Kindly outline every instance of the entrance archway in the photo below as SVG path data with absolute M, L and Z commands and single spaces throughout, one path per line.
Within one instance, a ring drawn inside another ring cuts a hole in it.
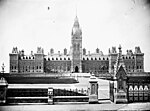
M 75 68 L 75 72 L 79 72 L 79 69 L 77 65 Z

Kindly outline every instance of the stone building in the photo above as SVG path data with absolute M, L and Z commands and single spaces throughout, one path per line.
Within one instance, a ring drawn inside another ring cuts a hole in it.
M 20 51 L 19 52 L 17 47 L 13 48 L 12 53 L 9 54 L 10 58 L 10 73 L 40 73 L 69 72 L 84 72 L 82 73 L 91 72 L 101 74 L 101 73 L 105 74 L 106 73 L 114 73 L 114 66 L 116 62 L 118 54 L 116 50 L 116 47 L 112 47 L 112 48 L 108 50 L 108 54 L 106 56 L 98 47 L 95 52 L 96 53 L 90 53 L 90 51 L 87 53 L 86 49 L 82 47 L 82 31 L 77 17 L 76 15 L 72 29 L 71 36 L 71 45 L 69 53 L 66 48 L 64 50 L 62 54 L 59 50 L 58 53 L 54 53 L 54 49 L 52 47 L 49 52 L 47 56 L 46 54 L 45 56 L 43 48 L 39 47 L 38 46 L 37 51 L 38 52 L 34 53 L 32 51 L 30 55 L 26 55 L 24 54 L 24 50 Z M 133 53 L 132 50 L 127 50 L 127 54 L 122 54 L 122 58 L 125 65 L 125 68 L 128 73 L 133 72 L 144 72 L 144 53 L 141 52 L 140 47 L 135 47 L 135 51 Z

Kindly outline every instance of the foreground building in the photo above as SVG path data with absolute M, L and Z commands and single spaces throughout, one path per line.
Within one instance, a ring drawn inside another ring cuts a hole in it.
M 77 17 L 76 17 L 72 28 L 71 39 L 71 47 L 69 53 L 66 48 L 64 49 L 63 53 L 57 52 L 59 53 L 54 53 L 54 49 L 52 47 L 49 52 L 48 55 L 44 55 L 44 51 L 43 48 L 39 47 L 38 46 L 37 51 L 38 52 L 34 53 L 32 51 L 30 55 L 26 55 L 24 54 L 24 50 L 18 51 L 17 47 L 13 48 L 12 53 L 9 54 L 10 58 L 10 72 L 11 74 L 16 73 L 39 73 L 68 72 L 81 72 L 85 73 L 90 72 L 101 74 L 102 73 L 114 73 L 114 66 L 116 62 L 118 54 L 116 48 L 117 47 L 112 47 L 112 48 L 108 50 L 108 54 L 107 55 L 103 54 L 103 52 L 99 50 L 99 48 L 96 49 L 95 53 L 90 53 L 90 51 L 87 53 L 86 49 L 82 47 L 82 31 Z M 127 73 L 134 72 L 144 72 L 144 53 L 141 52 L 140 47 L 135 47 L 135 50 L 133 54 L 132 50 L 127 50 L 127 54 L 122 54 L 122 57 Z

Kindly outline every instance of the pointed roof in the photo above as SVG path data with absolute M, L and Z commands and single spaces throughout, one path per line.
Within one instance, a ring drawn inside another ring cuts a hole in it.
M 79 23 L 77 15 L 76 16 L 74 20 L 74 25 L 72 26 L 76 27 L 79 27 Z

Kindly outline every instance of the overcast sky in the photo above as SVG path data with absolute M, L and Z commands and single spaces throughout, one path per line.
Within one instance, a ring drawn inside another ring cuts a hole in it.
M 118 47 L 120 43 L 121 44 L 124 55 L 127 49 L 135 50 L 135 46 L 140 46 L 141 50 L 144 54 L 144 59 L 145 71 L 150 71 L 150 65 L 149 67 L 150 57 L 150 7 L 149 3 L 145 0 L 1 0 L 0 3 L 0 66 L 4 61 L 5 67 L 5 71 L 9 72 L 9 53 L 11 53 L 13 47 L 17 46 L 19 50 L 25 49 L 25 54 L 29 55 L 31 51 L 36 52 L 37 46 L 41 46 L 44 50 L 44 54 L 48 54 L 50 48 L 54 48 L 54 52 L 63 51 L 64 48 L 70 49 L 71 43 L 71 31 L 77 11 L 79 22 L 82 29 L 82 39 L 83 37 L 82 46 L 88 50 L 86 51 L 94 52 L 97 47 L 105 54 L 108 54 L 108 48 L 114 46 Z

